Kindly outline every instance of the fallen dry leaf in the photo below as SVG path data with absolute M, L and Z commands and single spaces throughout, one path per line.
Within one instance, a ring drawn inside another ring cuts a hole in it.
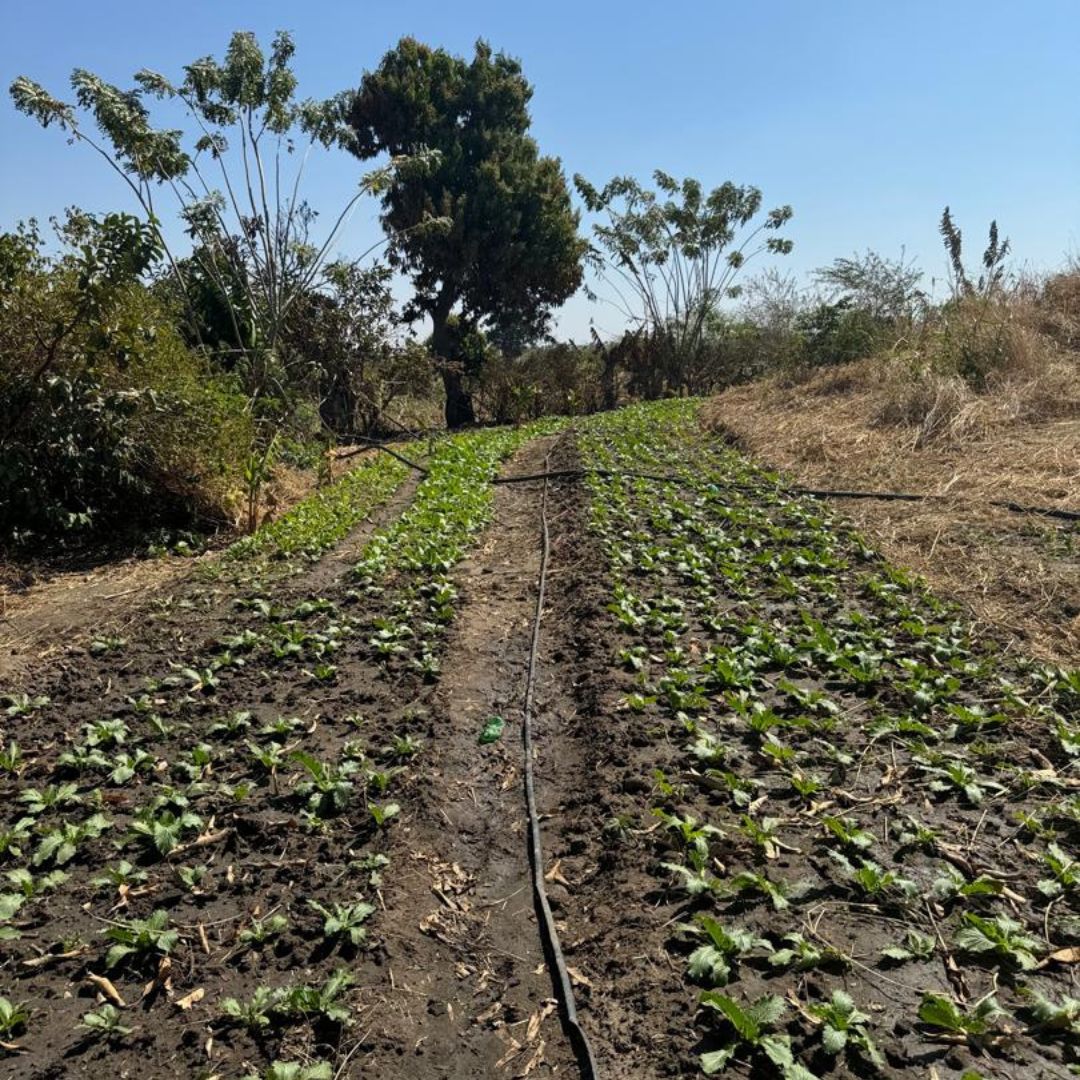
M 106 977 L 91 973 L 87 975 L 88 981 L 95 985 L 104 997 L 119 1007 L 126 1008 L 126 1003 L 112 982 Z
M 527 1026 L 526 1041 L 529 1045 L 536 1040 L 543 1022 L 556 1009 L 556 1002 L 552 999 L 546 999 L 538 1010 L 531 1015 Z
M 566 970 L 574 984 L 592 989 L 593 985 L 590 980 L 576 969 L 568 966 Z
M 521 1078 L 526 1077 L 544 1061 L 544 1055 L 545 1045 L 544 1040 L 541 1039 L 535 1051 L 521 1071 L 516 1074 L 516 1078 Z
M 197 988 L 188 994 L 176 1000 L 175 1005 L 182 1010 L 186 1011 L 201 1000 L 205 995 L 205 988 Z
M 1040 967 L 1050 962 L 1066 964 L 1073 964 L 1080 963 L 1080 947 L 1074 946 L 1060 949 L 1049 954 L 1041 963 Z

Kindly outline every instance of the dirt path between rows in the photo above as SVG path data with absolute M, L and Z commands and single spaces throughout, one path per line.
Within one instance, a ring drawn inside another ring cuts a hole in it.
M 375 1053 L 364 1058 L 364 1070 L 384 1078 L 443 1077 L 456 1078 L 576 1075 L 573 1056 L 561 1026 L 550 973 L 545 964 L 530 884 L 522 772 L 520 720 L 539 567 L 539 498 L 536 484 L 498 487 L 493 524 L 457 576 L 462 605 L 443 654 L 443 674 L 431 707 L 437 742 L 425 750 L 424 793 L 408 826 L 408 861 L 386 892 L 388 949 L 395 993 L 388 1028 L 415 1041 L 410 1054 Z M 538 472 L 557 436 L 529 442 L 505 467 L 504 475 Z M 501 739 L 486 746 L 477 741 L 486 721 L 494 715 L 506 721 Z

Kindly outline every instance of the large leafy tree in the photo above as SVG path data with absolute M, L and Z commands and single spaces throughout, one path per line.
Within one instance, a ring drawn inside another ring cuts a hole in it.
M 178 81 L 144 68 L 135 74 L 133 88 L 123 89 L 86 70 L 76 69 L 70 78 L 75 102 L 61 100 L 24 75 L 16 78 L 9 89 L 16 108 L 46 127 L 55 126 L 99 155 L 129 188 L 162 248 L 196 333 L 206 328 L 216 352 L 231 351 L 227 364 L 244 373 L 252 399 L 287 399 L 293 374 L 283 344 L 293 310 L 314 285 L 357 201 L 387 180 L 395 164 L 368 175 L 317 237 L 316 212 L 301 196 L 304 169 L 313 147 L 351 144 L 352 132 L 341 120 L 341 97 L 324 101 L 298 100 L 292 62 L 295 47 L 288 33 L 277 33 L 267 54 L 250 32 L 232 34 L 223 60 L 205 56 L 187 65 Z M 189 255 L 174 251 L 161 222 L 168 205 L 178 213 L 193 244 Z M 187 112 L 187 130 L 156 124 L 153 113 L 159 100 Z M 208 310 L 214 318 L 201 324 Z
M 394 157 L 434 151 L 409 169 L 398 172 L 383 193 L 383 223 L 390 237 L 391 262 L 410 276 L 416 293 L 408 311 L 411 317 L 429 316 L 432 323 L 432 352 L 442 363 L 448 427 L 457 427 L 474 421 L 472 401 L 463 381 L 469 358 L 458 355 L 457 344 L 468 329 L 543 328 L 552 310 L 580 286 L 585 248 L 559 160 L 541 155 L 528 133 L 531 90 L 517 61 L 478 41 L 471 61 L 404 37 L 375 70 L 365 74 L 346 114 L 356 136 L 350 149 L 364 160 L 386 153 Z M 437 218 L 442 227 L 422 227 Z
M 591 253 L 593 265 L 617 297 L 613 302 L 634 328 L 644 331 L 649 337 L 650 368 L 640 390 L 648 396 L 694 390 L 694 371 L 699 366 L 710 320 L 723 300 L 738 295 L 737 274 L 748 261 L 759 253 L 788 254 L 793 242 L 776 235 L 793 216 L 790 205 L 769 210 L 761 219 L 762 195 L 758 188 L 727 182 L 708 192 L 692 177 L 681 181 L 658 169 L 654 174 L 655 192 L 628 176 L 616 177 L 599 189 L 577 174 L 574 181 L 587 209 L 599 218 L 592 228 L 596 243 Z

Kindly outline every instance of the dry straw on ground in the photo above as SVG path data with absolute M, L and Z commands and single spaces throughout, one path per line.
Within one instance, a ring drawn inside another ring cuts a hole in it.
M 915 371 L 906 357 L 879 357 L 801 377 L 780 376 L 725 391 L 706 406 L 705 421 L 757 459 L 805 485 L 833 489 L 907 491 L 948 497 L 921 503 L 837 500 L 833 506 L 854 521 L 894 561 L 919 571 L 939 592 L 965 604 L 978 622 L 1013 648 L 1071 666 L 1080 665 L 1080 525 L 1035 515 L 1017 514 L 987 505 L 988 499 L 1011 500 L 1021 504 L 1080 510 L 1080 372 L 1075 353 L 1042 354 L 1041 366 L 1022 351 L 1008 370 L 996 374 L 979 394 L 958 377 Z

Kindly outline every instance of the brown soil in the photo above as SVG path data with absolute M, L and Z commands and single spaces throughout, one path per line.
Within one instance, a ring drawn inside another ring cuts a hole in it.
M 1080 510 L 1080 419 L 1051 419 L 1044 422 L 988 416 L 993 409 L 1003 411 L 1006 403 L 991 398 L 982 408 L 988 419 L 965 428 L 961 412 L 954 427 L 926 439 L 925 424 L 878 422 L 898 388 L 866 361 L 794 381 L 779 377 L 730 389 L 711 401 L 705 411 L 706 423 L 757 461 L 784 473 L 792 482 L 829 489 L 900 491 L 949 496 L 945 499 L 919 503 L 834 499 L 831 507 L 849 517 L 890 560 L 918 571 L 938 590 L 965 605 L 976 621 L 1023 652 L 1071 666 L 1080 665 L 1080 525 L 1037 515 L 1024 515 L 987 505 L 990 500 L 1005 500 L 1028 506 Z
M 496 488 L 495 524 L 457 574 L 461 608 L 445 647 L 442 678 L 430 705 L 434 736 L 416 808 L 402 834 L 408 861 L 384 895 L 394 920 L 386 935 L 393 955 L 394 1010 L 384 1018 L 388 1027 L 410 1043 L 410 1052 L 402 1057 L 394 1039 L 361 1060 L 371 1074 L 389 1078 L 572 1075 L 572 1056 L 561 1028 L 534 911 L 526 843 L 526 819 L 522 790 L 520 721 L 539 562 L 538 494 L 532 484 Z M 540 472 L 554 437 L 529 443 L 508 465 L 505 474 Z M 496 715 L 506 722 L 501 739 L 483 747 L 477 740 L 486 721 Z
M 212 565 L 234 534 L 223 533 L 214 538 L 212 549 L 196 557 L 168 556 L 117 558 L 107 552 L 52 558 L 0 559 L 0 689 L 31 674 L 34 668 L 74 647 L 81 648 L 91 636 L 125 636 L 151 601 L 185 589 L 185 584 L 204 566 Z M 278 469 L 268 491 L 261 517 L 264 522 L 280 516 L 314 492 L 317 478 L 314 471 L 285 467 Z M 363 453 L 347 456 L 352 448 L 343 447 L 333 473 L 336 479 L 365 460 Z

